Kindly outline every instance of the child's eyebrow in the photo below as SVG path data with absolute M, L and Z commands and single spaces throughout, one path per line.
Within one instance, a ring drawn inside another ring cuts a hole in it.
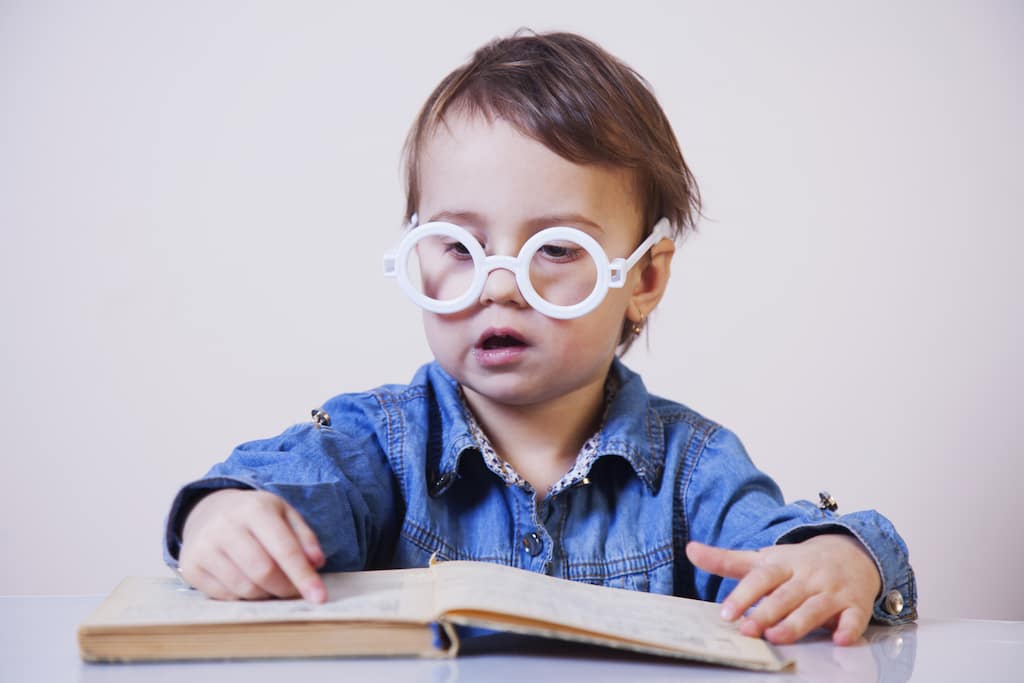
M 577 213 L 559 213 L 531 218 L 525 222 L 524 226 L 532 230 L 561 225 L 584 225 L 603 233 L 604 231 L 601 225 Z M 476 226 L 484 226 L 488 221 L 480 214 L 473 211 L 459 210 L 461 211 L 442 211 L 432 216 L 429 222 L 442 220 L 457 223 L 465 223 Z
M 478 226 L 486 223 L 486 221 L 480 214 L 470 211 L 442 211 L 432 216 L 428 222 L 441 221 L 447 221 L 459 224 L 466 224 Z

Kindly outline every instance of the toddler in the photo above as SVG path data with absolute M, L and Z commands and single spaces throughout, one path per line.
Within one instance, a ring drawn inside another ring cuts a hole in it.
M 277 437 L 241 444 L 227 460 L 178 492 L 166 524 L 164 556 L 193 586 L 218 599 L 250 599 L 300 596 L 317 603 L 327 598 L 318 572 L 426 566 L 431 557 L 500 563 L 577 581 L 723 602 L 722 618 L 739 620 L 741 633 L 787 644 L 824 625 L 839 645 L 859 640 L 870 620 L 893 624 L 916 618 L 916 588 L 905 545 L 888 520 L 873 511 L 837 515 L 831 497 L 785 504 L 774 481 L 754 467 L 735 434 L 682 404 L 652 395 L 619 357 L 641 333 L 666 289 L 676 240 L 693 227 L 699 214 L 699 193 L 667 119 L 643 78 L 601 48 L 576 34 L 522 32 L 486 45 L 440 83 L 422 108 L 406 142 L 406 230 L 384 268 L 422 310 L 426 337 L 436 360 L 422 367 L 408 383 L 337 396 Z

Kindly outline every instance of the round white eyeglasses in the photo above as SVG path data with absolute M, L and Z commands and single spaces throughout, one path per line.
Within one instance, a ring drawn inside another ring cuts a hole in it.
M 505 255 L 486 255 L 479 241 L 464 228 L 449 222 L 431 222 L 416 226 L 415 214 L 410 223 L 410 229 L 393 252 L 384 256 L 384 276 L 397 278 L 400 287 L 414 302 L 426 310 L 442 314 L 458 312 L 469 307 L 481 296 L 489 273 L 497 269 L 506 269 L 512 272 L 522 296 L 537 311 L 555 319 L 572 319 L 589 313 L 603 301 L 610 287 L 622 288 L 628 272 L 650 248 L 662 239 L 671 239 L 670 223 L 665 217 L 655 225 L 650 235 L 626 258 L 609 259 L 604 250 L 594 238 L 579 229 L 568 227 L 551 227 L 541 230 L 528 239 L 516 257 Z

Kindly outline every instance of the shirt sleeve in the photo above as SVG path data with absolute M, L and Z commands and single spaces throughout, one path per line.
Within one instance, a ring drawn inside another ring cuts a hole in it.
M 401 498 L 395 478 L 378 438 L 373 422 L 376 413 L 365 402 L 343 396 L 326 403 L 324 409 L 330 417 L 330 425 L 304 424 L 294 425 L 276 437 L 248 442 L 236 447 L 227 460 L 213 466 L 205 476 L 184 486 L 175 497 L 166 520 L 163 547 L 164 561 L 173 568 L 177 567 L 184 521 L 193 506 L 207 494 L 226 488 L 264 490 L 280 496 L 298 511 L 317 536 L 326 559 L 323 571 L 361 570 L 372 566 L 377 555 L 393 545 L 401 510 Z
M 725 548 L 751 550 L 784 543 L 796 543 L 822 533 L 845 533 L 857 538 L 872 558 L 880 574 L 882 587 L 876 599 L 872 616 L 875 621 L 891 624 L 904 623 L 916 619 L 916 586 L 906 545 L 889 520 L 874 510 L 838 515 L 806 500 L 786 504 L 776 483 L 754 466 L 739 439 L 729 430 L 719 427 L 712 435 L 698 456 L 684 494 L 684 503 L 690 539 Z M 704 600 L 722 601 L 739 581 L 709 574 L 695 567 L 694 577 L 697 594 Z

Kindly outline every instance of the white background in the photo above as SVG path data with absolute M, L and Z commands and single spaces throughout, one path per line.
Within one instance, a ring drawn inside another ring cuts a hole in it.
M 1014 2 L 679 3 L 675 2 L 360 3 L 320 2 L 18 2 L 0 1 L 0 424 L 2 428 L 0 594 L 106 592 L 122 575 L 164 572 L 159 553 L 163 518 L 176 489 L 245 440 L 275 434 L 336 393 L 407 380 L 428 355 L 417 312 L 380 273 L 380 255 L 397 242 L 403 205 L 398 154 L 409 124 L 432 87 L 483 42 L 521 27 L 574 30 L 595 39 L 647 77 L 671 119 L 705 198 L 708 218 L 678 252 L 670 293 L 653 317 L 649 351 L 642 343 L 626 357 L 652 390 L 683 402 L 738 432 L 758 466 L 777 478 L 788 498 L 811 498 L 828 488 L 846 511 L 873 506 L 891 518 L 909 543 L 924 615 L 1024 619 L 1022 506 L 1022 278 L 1017 268 L 1024 242 L 1019 206 L 1022 189 L 1024 10 Z

